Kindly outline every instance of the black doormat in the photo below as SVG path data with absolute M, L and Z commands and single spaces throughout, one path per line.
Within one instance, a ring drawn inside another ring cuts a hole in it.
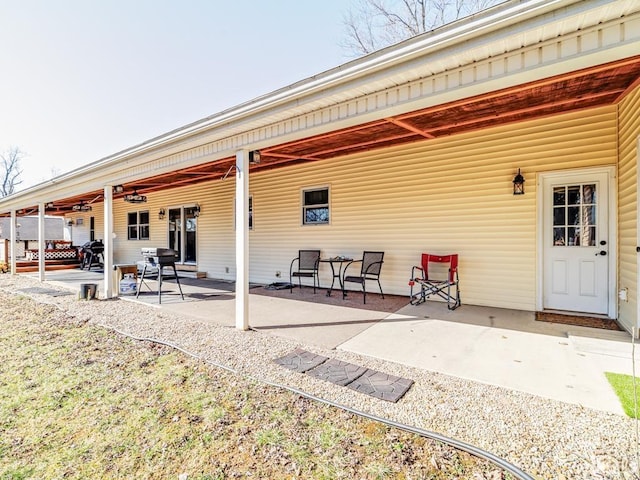
M 587 327 L 611 330 L 624 331 L 615 320 L 588 316 L 587 316 L 553 313 L 554 312 L 545 312 L 537 311 L 535 317 L 536 320 L 545 322 Z

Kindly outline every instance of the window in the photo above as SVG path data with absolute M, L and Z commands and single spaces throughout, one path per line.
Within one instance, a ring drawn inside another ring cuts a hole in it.
M 253 197 L 251 194 L 248 199 L 248 228 L 249 230 L 253 230 Z M 235 221 L 236 216 L 235 207 L 236 209 L 235 198 L 234 200 L 234 231 L 236 226 Z
M 150 235 L 149 220 L 149 211 L 142 211 L 138 212 L 128 212 L 128 240 L 148 240 Z
M 597 229 L 596 219 L 597 197 L 597 184 L 584 184 L 580 185 L 569 185 L 553 187 L 553 246 L 585 246 L 592 247 L 596 245 Z
M 329 210 L 329 187 L 315 189 L 303 190 L 303 197 L 302 216 L 304 225 L 324 224 L 328 224 L 330 219 Z

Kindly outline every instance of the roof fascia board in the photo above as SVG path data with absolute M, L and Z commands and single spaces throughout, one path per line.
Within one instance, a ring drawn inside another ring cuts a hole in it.
M 66 184 L 65 193 L 69 192 L 68 188 L 76 179 L 93 176 L 99 171 L 101 177 L 106 178 L 106 174 L 118 172 L 149 161 L 149 153 L 168 155 L 175 150 L 176 142 L 184 141 L 197 134 L 215 129 L 265 112 L 287 104 L 300 104 L 314 95 L 327 94 L 327 90 L 343 88 L 348 84 L 353 84 L 366 78 L 379 77 L 393 68 L 400 67 L 416 59 L 434 55 L 449 48 L 464 50 L 472 48 L 474 42 L 486 42 L 490 40 L 491 34 L 505 36 L 511 29 L 522 28 L 523 21 L 531 26 L 545 24 L 551 21 L 558 22 L 567 17 L 619 2 L 615 0 L 595 0 L 586 2 L 577 0 L 532 0 L 526 1 L 512 0 L 475 15 L 353 61 L 199 121 L 177 129 L 143 143 L 74 170 L 3 199 L 2 203 L 6 205 L 14 197 L 22 199 L 40 197 L 37 193 L 43 189 L 50 191 L 60 184 Z M 215 156 L 224 157 L 218 151 Z
M 118 162 L 186 136 L 194 135 L 198 132 L 242 119 L 273 108 L 285 102 L 299 102 L 302 98 L 363 77 L 402 64 L 415 57 L 428 55 L 452 44 L 470 40 L 475 37 L 513 25 L 565 7 L 593 3 L 576 0 L 531 0 L 524 2 L 517 0 L 512 0 L 475 15 L 465 18 L 396 45 L 391 46 L 361 58 L 270 93 L 172 131 L 69 172 L 69 176 L 79 175 L 112 162 Z M 597 4 L 610 4 L 612 0 L 598 0 Z
M 414 58 L 429 55 L 451 45 L 469 41 L 477 37 L 553 12 L 555 16 L 559 16 L 558 9 L 566 9 L 563 16 L 576 14 L 587 9 L 583 4 L 588 4 L 593 9 L 593 2 L 585 2 L 581 0 L 513 0 L 474 15 L 460 20 L 392 46 L 383 49 L 335 68 L 254 99 L 227 110 L 179 128 L 106 158 L 103 161 L 110 161 L 136 154 L 184 136 L 193 135 L 201 131 L 239 120 L 276 107 L 284 103 L 295 103 L 318 92 L 324 92 L 329 88 L 345 84 L 380 71 L 387 70 L 395 66 L 404 64 Z M 612 0 L 601 0 L 594 2 L 598 5 L 610 3 Z M 565 8 L 570 6 L 576 7 L 574 12 Z

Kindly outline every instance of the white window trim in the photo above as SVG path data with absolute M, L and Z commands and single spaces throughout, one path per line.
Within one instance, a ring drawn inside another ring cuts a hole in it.
M 145 241 L 151 239 L 151 231 L 150 233 L 151 225 L 150 209 L 146 209 L 144 210 L 139 210 L 127 212 L 127 241 Z M 136 213 L 136 224 L 137 238 L 130 238 L 129 234 L 129 230 L 132 225 L 129 224 L 129 214 Z M 141 239 L 141 234 L 140 227 L 145 225 L 149 230 L 149 236 Z M 144 223 L 144 224 L 140 222 L 140 213 L 144 213 L 142 212 L 146 212 L 149 217 L 149 223 Z
M 332 215 L 331 198 L 332 198 L 330 185 L 321 185 L 317 186 L 303 187 L 300 190 L 300 218 L 301 226 L 308 227 L 306 226 L 312 227 L 330 225 L 332 221 Z M 327 205 L 328 210 L 329 214 L 329 218 L 327 222 L 309 223 L 305 223 L 305 211 L 306 207 L 305 202 L 305 192 L 320 190 L 323 190 L 326 189 L 328 194 Z
M 544 259 L 543 251 L 544 219 L 545 210 L 543 182 L 547 179 L 560 178 L 564 176 L 572 178 L 576 175 L 588 174 L 592 172 L 599 173 L 606 173 L 609 177 L 609 210 L 608 214 L 609 220 L 608 230 L 609 286 L 609 318 L 615 319 L 618 315 L 617 290 L 617 284 L 618 270 L 617 266 L 618 254 L 617 250 L 618 234 L 618 222 L 617 211 L 618 207 L 617 170 L 615 166 L 604 166 L 600 167 L 589 167 L 538 173 L 536 181 L 537 189 L 536 195 L 537 211 L 537 232 L 536 239 L 537 243 L 536 250 L 537 261 L 536 302 L 536 310 L 542 310 L 544 303 L 543 297 L 544 285 L 543 281 Z

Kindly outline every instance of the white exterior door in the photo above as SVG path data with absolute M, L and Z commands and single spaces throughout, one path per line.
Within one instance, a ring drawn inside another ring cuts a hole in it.
M 543 207 L 543 308 L 547 309 L 580 312 L 595 314 L 610 314 L 611 273 L 612 235 L 609 216 L 610 199 L 609 170 L 568 173 L 544 176 L 542 183 Z

